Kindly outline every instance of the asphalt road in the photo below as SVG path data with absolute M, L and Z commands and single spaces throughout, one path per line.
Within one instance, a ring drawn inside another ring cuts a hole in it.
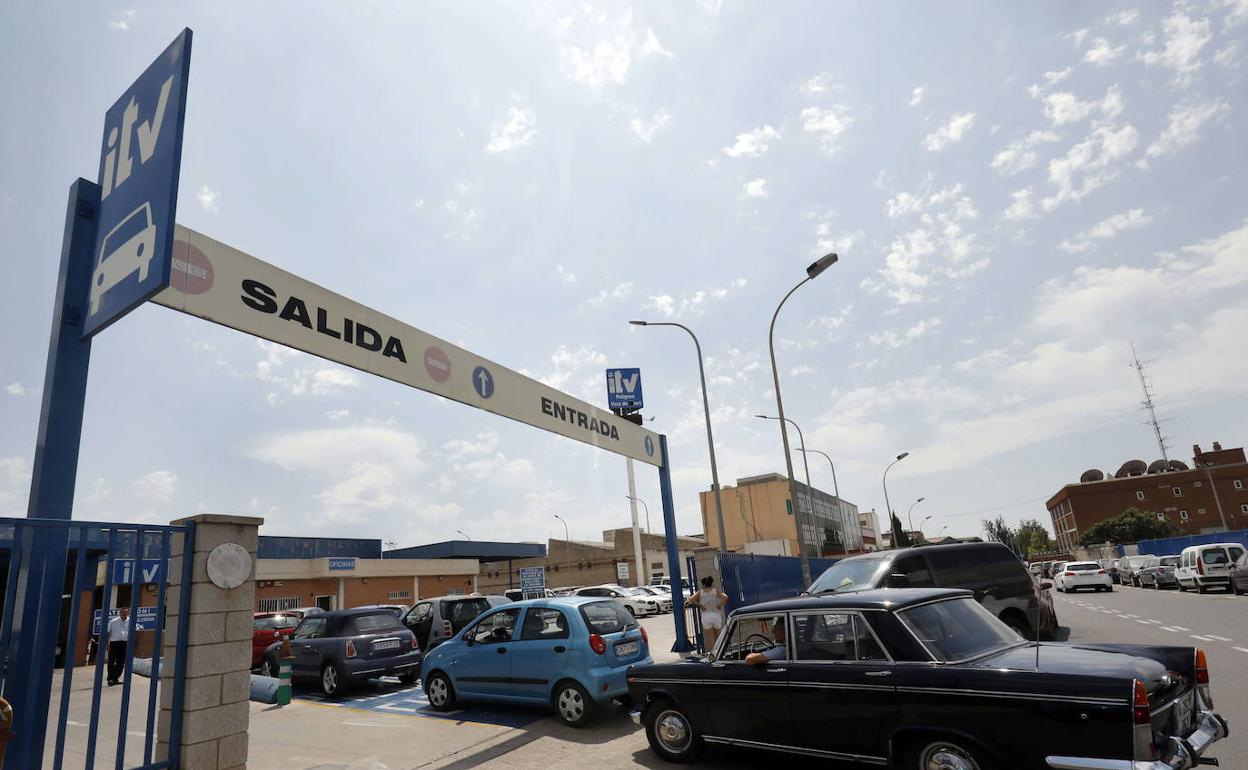
M 1248 596 L 1219 593 L 1207 594 L 1115 586 L 1113 593 L 1053 593 L 1060 625 L 1069 629 L 1069 641 L 1112 642 L 1167 645 L 1198 646 L 1205 650 L 1208 658 L 1215 709 L 1229 722 L 1230 736 L 1215 745 L 1209 755 L 1220 759 L 1222 768 L 1248 770 Z

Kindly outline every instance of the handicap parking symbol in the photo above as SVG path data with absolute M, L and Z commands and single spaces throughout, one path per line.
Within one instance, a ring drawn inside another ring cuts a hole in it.
M 483 366 L 478 366 L 474 369 L 472 377 L 473 386 L 478 395 L 484 399 L 489 399 L 493 394 L 495 388 L 493 375 Z

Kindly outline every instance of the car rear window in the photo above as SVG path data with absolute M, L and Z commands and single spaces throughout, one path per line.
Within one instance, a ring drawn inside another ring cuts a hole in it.
M 1224 548 L 1214 548 L 1206 550 L 1201 553 L 1202 560 L 1207 564 L 1225 564 L 1230 561 Z
M 390 631 L 403 628 L 402 624 L 389 611 L 376 614 L 364 615 L 355 617 L 352 626 L 355 634 L 365 634 Z
M 1092 562 L 1083 562 L 1081 563 L 1074 563 L 1068 564 L 1065 568 L 1066 570 L 1075 571 L 1080 571 L 1099 570 L 1101 569 L 1100 565 Z
M 440 605 L 440 614 L 443 619 L 451 622 L 453 631 L 457 632 L 467 625 L 478 616 L 490 608 L 488 600 L 484 598 L 471 598 L 459 600 L 441 600 Z
M 602 601 L 584 604 L 579 607 L 579 611 L 586 624 L 592 633 L 603 634 L 617 633 L 638 626 L 636 621 L 619 602 L 611 601 Z
M 898 616 L 938 661 L 962 660 L 1025 641 L 1019 635 L 972 599 L 967 598 L 930 603 L 899 611 Z
M 264 630 L 283 629 L 292 628 L 298 625 L 299 620 L 293 616 L 285 615 L 275 615 L 255 618 L 253 624 L 255 629 Z
M 1176 566 L 1179 564 L 1180 558 L 1179 556 L 1168 556 L 1160 559 L 1160 565 L 1169 566 Z

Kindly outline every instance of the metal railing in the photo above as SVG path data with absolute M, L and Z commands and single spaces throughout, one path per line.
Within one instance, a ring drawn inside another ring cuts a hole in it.
M 52 770 L 63 770 L 68 755 L 85 770 L 94 770 L 99 759 L 119 770 L 157 770 L 177 767 L 182 727 L 187 634 L 186 623 L 177 623 L 172 676 L 164 680 L 171 687 L 168 759 L 155 761 L 161 654 L 165 645 L 169 575 L 174 538 L 181 535 L 182 554 L 193 554 L 194 524 L 181 526 L 143 525 L 32 518 L 0 520 L 0 569 L 7 571 L 0 631 L 0 693 L 13 704 L 15 743 L 26 742 L 8 758 L 21 757 L 22 770 L 43 766 L 50 749 Z M 115 750 L 100 741 L 109 620 L 121 609 L 128 610 L 131 626 L 121 673 L 119 703 L 109 698 L 108 718 L 116 717 Z M 86 736 L 75 735 L 73 750 L 67 754 L 66 747 L 70 727 L 82 727 L 84 723 L 70 718 L 75 693 L 73 685 L 84 611 L 83 594 L 92 597 L 86 617 L 86 636 L 98 635 L 91 676 Z M 41 625 L 24 616 L 16 631 L 14 618 L 25 610 L 16 603 L 31 580 L 58 581 L 62 587 L 62 603 L 50 627 L 56 630 L 55 644 L 34 637 Z M 62 667 L 55 721 L 51 719 L 52 701 L 39 685 L 20 687 L 24 680 L 9 669 L 14 652 L 23 649 L 52 657 Z M 146 684 L 134 681 L 134 661 L 141 634 L 151 634 L 151 676 Z M 180 586 L 173 614 L 185 619 L 189 610 L 191 557 L 180 559 Z M 146 690 L 141 752 L 129 738 L 133 736 L 130 711 L 133 697 Z M 36 568 L 47 549 L 65 548 L 52 563 L 67 565 L 64 574 L 43 574 Z M 121 608 L 113 606 L 114 589 L 129 586 L 129 601 Z M 155 605 L 139 604 L 145 587 L 155 594 Z M 104 576 L 97 608 L 95 598 L 101 567 Z

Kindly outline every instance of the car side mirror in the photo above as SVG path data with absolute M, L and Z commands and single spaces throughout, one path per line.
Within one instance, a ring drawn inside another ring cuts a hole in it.
M 1053 586 L 1053 582 L 1045 580 L 1040 582 L 1040 586 L 1041 590 L 1050 590 Z
M 900 573 L 890 573 L 886 582 L 888 588 L 906 588 L 910 587 L 910 581 L 907 575 Z

